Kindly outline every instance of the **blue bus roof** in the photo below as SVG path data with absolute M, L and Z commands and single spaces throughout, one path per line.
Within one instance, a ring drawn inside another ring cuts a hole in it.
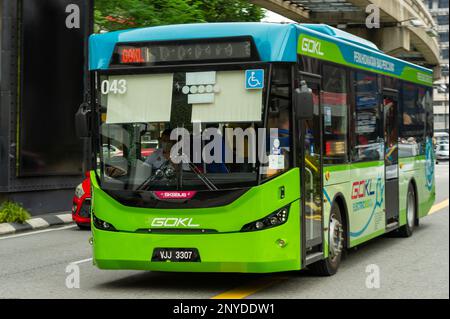
M 410 63 L 387 55 L 378 49 L 376 45 L 364 39 L 338 29 L 322 24 L 286 24 L 264 23 L 204 23 L 196 24 L 170 25 L 126 30 L 92 35 L 90 39 L 90 70 L 108 70 L 114 48 L 117 43 L 177 40 L 248 36 L 252 37 L 258 50 L 261 60 L 265 62 L 296 62 L 299 45 L 299 36 L 308 35 L 315 39 L 336 45 L 346 63 L 358 67 L 358 63 L 350 61 L 353 57 L 355 50 L 368 58 L 360 59 L 366 65 L 359 65 L 363 68 L 401 77 L 407 67 L 410 74 L 410 69 L 425 74 L 432 74 L 431 70 Z M 395 71 L 391 67 L 377 70 L 377 63 L 381 66 L 393 64 Z

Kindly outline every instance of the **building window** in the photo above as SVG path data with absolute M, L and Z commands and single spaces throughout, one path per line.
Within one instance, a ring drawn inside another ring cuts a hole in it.
M 447 60 L 449 59 L 449 50 L 447 47 L 445 50 L 444 48 L 441 52 L 441 55 L 442 59 Z
M 384 152 L 383 139 L 381 133 L 380 104 L 378 90 L 378 80 L 377 75 L 359 71 L 355 73 L 355 101 L 353 137 L 353 141 L 354 147 L 352 153 L 352 157 L 353 161 L 375 161 L 382 160 Z
M 448 121 L 449 115 L 443 114 L 435 114 L 434 117 L 434 122 L 437 123 L 441 124 L 446 122 L 446 119 L 448 124 Z
M 437 16 L 437 21 L 438 25 L 449 25 L 449 16 L 447 15 L 439 15 L 441 16 Z
M 438 4 L 438 8 L 447 8 L 448 10 L 449 6 L 449 0 L 439 0 Z
M 328 65 L 323 65 L 323 86 L 322 97 L 323 119 L 323 128 L 324 164 L 336 164 L 348 162 L 348 118 L 347 95 L 347 73 L 345 68 Z
M 434 111 L 432 94 L 432 88 L 424 88 L 424 93 L 423 102 L 426 114 L 426 136 L 432 138 L 434 134 Z
M 448 31 L 446 32 L 439 33 L 439 36 L 440 42 L 449 42 L 449 33 Z

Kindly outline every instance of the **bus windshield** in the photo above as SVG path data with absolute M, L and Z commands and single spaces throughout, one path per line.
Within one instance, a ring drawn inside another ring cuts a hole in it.
M 102 111 L 100 129 L 100 144 L 102 150 L 98 155 L 100 163 L 98 171 L 103 188 L 117 190 L 149 191 L 162 190 L 212 190 L 251 186 L 257 183 L 259 174 L 266 175 L 275 173 L 261 163 L 256 146 L 266 142 L 266 130 L 262 131 L 264 120 L 267 73 L 264 68 L 249 69 L 197 70 L 192 72 L 181 71 L 161 73 L 140 74 L 102 75 L 97 79 L 97 89 Z M 281 165 L 274 168 L 276 173 L 288 168 Z M 264 146 L 264 152 L 270 147 Z

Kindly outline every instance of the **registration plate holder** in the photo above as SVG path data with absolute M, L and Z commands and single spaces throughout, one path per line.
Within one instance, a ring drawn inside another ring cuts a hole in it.
M 197 248 L 155 248 L 152 255 L 152 262 L 200 262 L 200 256 Z

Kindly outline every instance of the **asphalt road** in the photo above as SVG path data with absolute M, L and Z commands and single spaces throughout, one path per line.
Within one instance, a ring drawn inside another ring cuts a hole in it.
M 305 271 L 284 273 L 272 275 L 167 273 L 136 271 L 100 271 L 91 264 L 91 253 L 88 240 L 90 233 L 71 226 L 9 236 L 0 237 L 0 298 L 205 298 L 217 297 L 222 298 L 320 298 L 449 298 L 449 210 L 448 206 L 421 220 L 421 225 L 409 239 L 383 237 L 371 241 L 355 250 L 349 251 L 337 275 L 325 278 L 315 277 Z M 437 204 L 449 198 L 449 164 L 439 164 L 437 168 Z M 75 263 L 80 269 L 80 288 L 66 288 L 66 278 L 73 272 L 73 268 L 66 269 Z M 374 265 L 379 272 L 379 287 L 368 289 L 365 282 L 370 274 L 366 270 Z

